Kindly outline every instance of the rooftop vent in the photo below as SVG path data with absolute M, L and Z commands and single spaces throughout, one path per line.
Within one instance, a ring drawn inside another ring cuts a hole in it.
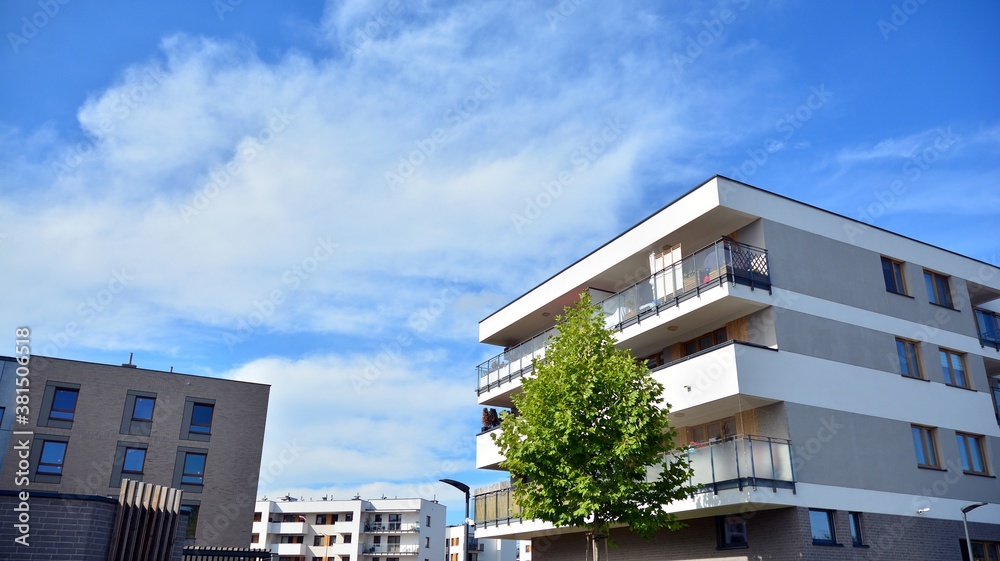
M 136 368 L 137 366 L 136 365 L 132 363 L 133 357 L 133 353 L 130 353 L 129 359 L 128 363 L 124 363 L 120 366 L 130 368 Z

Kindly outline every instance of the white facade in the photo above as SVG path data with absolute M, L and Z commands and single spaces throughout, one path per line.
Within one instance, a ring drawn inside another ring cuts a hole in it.
M 457 525 L 447 526 L 445 538 L 445 561 L 460 561 L 467 541 L 468 547 L 468 561 L 515 561 L 517 557 L 516 541 L 511 540 L 489 539 L 478 539 L 473 536 L 474 530 L 471 526 Z
M 391 499 L 313 500 L 293 500 L 257 501 L 250 547 L 268 549 L 281 561 L 367 561 L 377 559 L 381 561 L 440 561 L 444 554 L 443 543 L 446 525 L 446 507 L 436 502 L 422 499 Z
M 805 520 L 806 531 L 815 531 L 826 514 L 840 526 L 838 541 L 868 546 L 856 533 L 859 520 L 871 519 L 871 539 L 876 540 L 875 526 L 923 524 L 917 533 L 952 537 L 963 506 L 980 501 L 991 503 L 969 515 L 986 529 L 985 548 L 1000 543 L 1000 487 L 994 479 L 1000 469 L 1000 315 L 1000 268 L 880 229 L 726 178 L 716 176 L 481 321 L 479 341 L 504 348 L 476 369 L 479 406 L 508 412 L 525 376 L 531 376 L 531 359 L 543 356 L 557 316 L 586 290 L 600 306 L 620 345 L 648 363 L 672 407 L 670 417 L 694 469 L 700 493 L 667 507 L 683 520 L 720 519 L 742 511 L 783 513 L 745 523 L 753 537 L 753 524 L 795 527 Z M 581 531 L 520 518 L 505 481 L 476 491 L 476 537 L 531 539 Z M 499 471 L 503 458 L 489 436 L 498 429 L 488 411 L 477 439 L 477 468 Z M 719 542 L 740 534 L 736 526 L 719 526 Z M 695 552 L 704 536 L 687 535 Z M 809 552 L 788 550 L 789 555 L 809 558 Z M 555 546 L 543 557 L 560 558 Z M 705 556 L 717 546 L 705 544 Z

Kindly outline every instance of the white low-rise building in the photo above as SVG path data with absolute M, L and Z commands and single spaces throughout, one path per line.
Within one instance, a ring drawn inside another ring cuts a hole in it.
M 513 540 L 489 539 L 478 539 L 474 537 L 474 526 L 457 525 L 447 526 L 445 538 L 445 561 L 461 561 L 464 551 L 467 551 L 467 561 L 515 561 L 517 557 L 517 542 Z M 466 542 L 469 548 L 465 550 L 465 548 Z
M 440 561 L 446 552 L 442 546 L 445 537 L 446 507 L 436 502 L 418 498 L 398 499 L 302 500 L 287 497 L 282 500 L 263 500 L 256 503 L 250 547 L 268 549 L 282 561 Z

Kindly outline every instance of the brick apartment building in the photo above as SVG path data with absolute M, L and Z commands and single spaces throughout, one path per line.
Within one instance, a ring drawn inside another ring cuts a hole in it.
M 95 506 L 118 494 L 124 478 L 183 490 L 182 511 L 187 515 L 186 546 L 246 547 L 253 517 L 269 392 L 267 385 L 143 369 L 130 365 L 118 366 L 35 356 L 30 361 L 30 413 L 26 425 L 16 421 L 15 407 L 16 360 L 0 356 L 0 490 L 15 491 L 23 488 L 38 496 L 74 495 L 76 503 L 89 496 Z M 18 478 L 19 451 L 13 450 L 16 443 L 30 438 L 28 482 Z M 31 432 L 31 436 L 17 435 L 14 431 Z M 36 519 L 39 529 L 45 520 Z

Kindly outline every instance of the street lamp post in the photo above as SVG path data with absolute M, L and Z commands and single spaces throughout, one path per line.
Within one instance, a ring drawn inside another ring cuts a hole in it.
M 454 487 L 459 490 L 464 492 L 465 496 L 465 518 L 463 521 L 463 536 L 462 541 L 463 545 L 462 550 L 463 554 L 462 561 L 468 561 L 468 526 L 470 506 L 470 489 L 468 485 L 451 479 L 440 479 L 440 481 Z
M 963 523 L 965 534 L 969 561 L 974 561 L 973 552 L 967 524 L 967 513 L 979 507 L 989 504 L 984 502 L 979 502 L 967 506 L 961 509 L 963 516 Z

